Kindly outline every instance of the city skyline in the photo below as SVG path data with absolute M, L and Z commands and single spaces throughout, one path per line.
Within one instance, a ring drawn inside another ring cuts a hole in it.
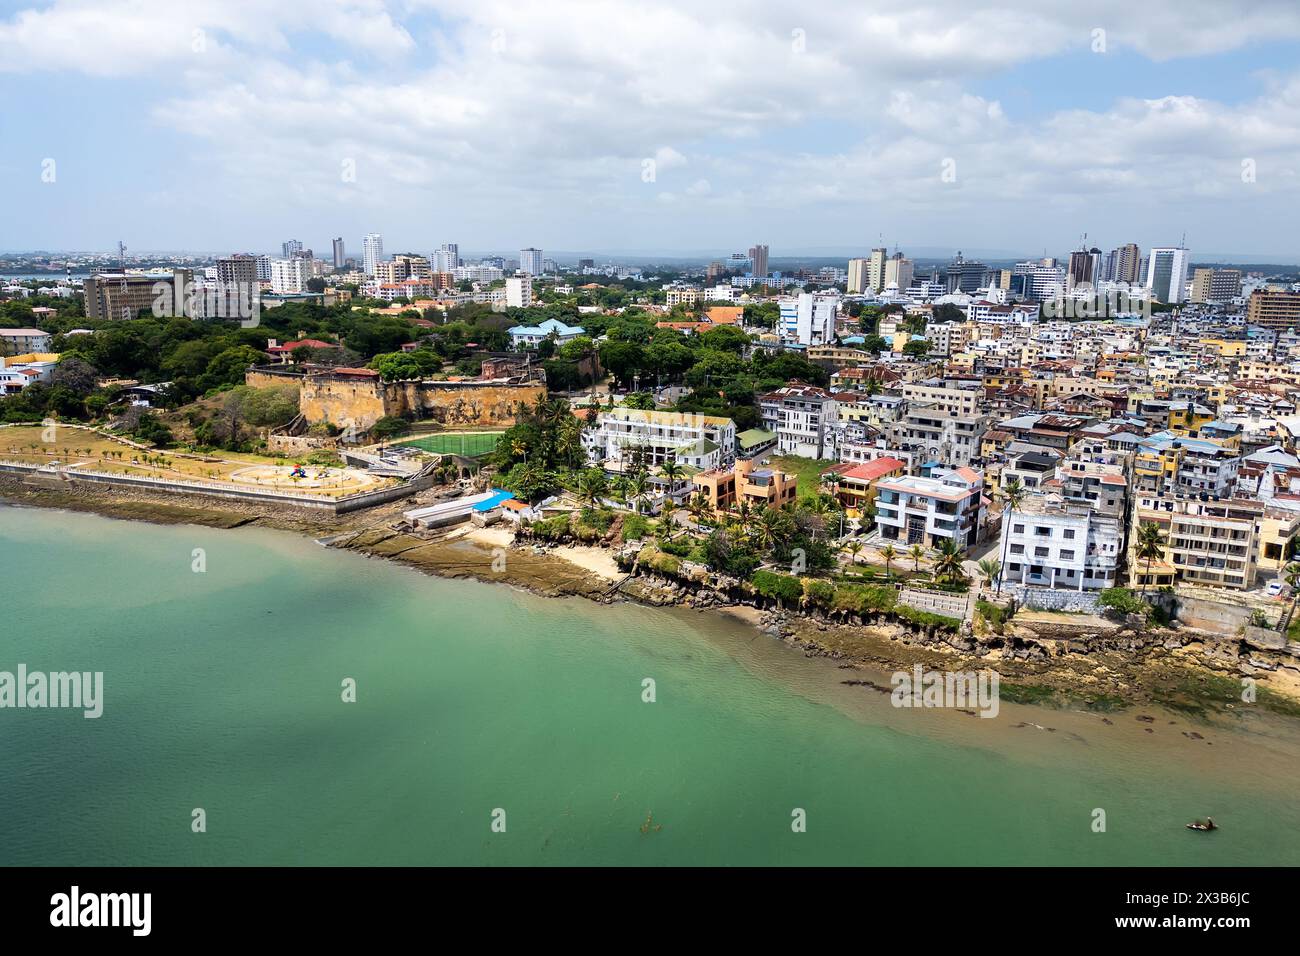
M 1187 245 L 1207 258 L 1285 262 L 1300 176 L 1294 158 L 1300 138 L 1299 10 L 1285 3 L 1214 5 L 1104 3 L 1082 11 L 1046 12 L 1024 4 L 1015 18 L 937 1 L 900 11 L 835 3 L 796 13 L 761 3 L 742 20 L 718 21 L 687 4 L 607 4 L 595 30 L 577 5 L 571 17 L 494 2 L 332 2 L 307 24 L 269 3 L 217 4 L 22 2 L 0 15 L 0 77 L 21 135 L 0 141 L 0 172 L 11 186 L 0 248 L 13 251 L 111 249 L 120 237 L 143 250 L 273 250 L 290 235 L 321 252 L 339 235 L 355 250 L 368 232 L 382 233 L 389 248 L 427 252 L 450 240 L 467 250 L 548 249 L 682 257 L 767 243 L 773 255 L 845 255 L 883 246 L 923 257 L 930 248 L 986 256 L 1064 255 L 1085 230 L 1101 247 Z M 96 108 L 111 101 L 132 102 L 130 111 Z

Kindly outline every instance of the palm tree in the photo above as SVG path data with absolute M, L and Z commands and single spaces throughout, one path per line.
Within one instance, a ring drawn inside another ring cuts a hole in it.
M 1027 495 L 1027 491 L 1020 479 L 1014 478 L 999 490 L 994 493 L 1003 499 L 1004 505 L 1002 528 L 1003 551 L 1000 564 L 1005 567 L 1010 536 L 1010 516 L 1016 511 Z M 1000 595 L 1003 579 L 1003 575 L 998 575 L 997 593 Z
M 991 586 L 994 578 L 1000 574 L 1001 566 L 997 560 L 989 558 L 985 558 L 978 562 L 977 567 L 980 574 L 986 581 L 987 585 Z
M 892 561 L 898 557 L 898 551 L 894 548 L 892 544 L 886 544 L 880 551 L 880 556 L 885 559 L 886 566 L 887 578 L 893 577 L 891 568 Z
M 1292 591 L 1292 602 L 1278 629 L 1285 635 L 1289 629 L 1290 622 L 1296 611 L 1297 600 L 1300 599 L 1300 563 L 1292 562 L 1283 567 L 1283 575 Z
M 701 524 L 706 516 L 711 511 L 706 493 L 702 490 L 690 498 L 687 506 L 690 514 L 697 524 Z
M 683 467 L 671 459 L 661 466 L 660 471 L 661 476 L 668 481 L 670 494 L 673 490 L 684 473 Z
M 956 541 L 950 538 L 945 538 L 939 545 L 933 567 L 934 580 L 946 580 L 952 582 L 958 581 L 965 577 L 962 568 L 963 551 Z
M 850 541 L 845 547 L 845 550 L 851 554 L 851 563 L 855 565 L 858 563 L 858 557 L 864 546 L 862 542 L 855 538 Z
M 594 508 L 598 506 L 601 499 L 608 491 L 608 483 L 604 472 L 598 468 L 590 468 L 581 472 L 578 479 L 577 485 L 580 498 Z
M 637 470 L 628 481 L 627 490 L 635 513 L 640 514 L 640 502 L 646 496 L 649 484 L 647 473 L 643 470 Z
M 914 572 L 919 572 L 919 562 L 925 555 L 925 549 L 921 544 L 917 543 L 912 545 L 909 549 L 909 553 L 914 561 Z
M 1163 535 L 1159 525 L 1153 522 L 1145 522 L 1140 525 L 1135 546 L 1135 557 L 1146 562 L 1146 575 L 1143 581 L 1141 592 L 1145 593 L 1149 581 L 1152 561 L 1156 558 L 1163 557 Z

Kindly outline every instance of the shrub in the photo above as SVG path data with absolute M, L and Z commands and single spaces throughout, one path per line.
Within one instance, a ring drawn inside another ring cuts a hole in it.
M 1012 615 L 1010 608 L 1003 607 L 981 598 L 976 601 L 976 607 L 978 612 L 996 633 L 1000 634 L 1004 633 L 1005 625 Z
M 1140 614 L 1148 617 L 1151 612 L 1150 605 L 1132 593 L 1129 589 L 1116 587 L 1101 591 L 1098 602 L 1099 606 L 1111 609 L 1123 614 Z
M 648 519 L 641 515 L 629 513 L 624 515 L 621 533 L 622 541 L 640 540 L 648 536 L 650 532 L 650 525 Z
M 538 520 L 532 523 L 531 530 L 534 537 L 546 541 L 562 541 L 570 535 L 570 520 L 568 514 L 562 514 Z
M 794 603 L 799 601 L 803 593 L 803 585 L 797 577 L 764 570 L 759 570 L 753 574 L 751 581 L 757 592 L 761 595 L 775 599 L 783 603 Z
M 828 609 L 833 606 L 837 588 L 832 582 L 819 579 L 808 579 L 805 583 L 805 591 L 809 603 L 815 606 Z
M 899 619 L 907 621 L 921 627 L 934 627 L 941 630 L 956 632 L 960 627 L 962 620 L 943 615 L 925 611 L 906 605 L 897 605 L 894 610 Z

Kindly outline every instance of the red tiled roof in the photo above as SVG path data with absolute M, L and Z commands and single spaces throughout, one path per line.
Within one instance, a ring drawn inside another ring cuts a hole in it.
M 844 478 L 862 481 L 871 481 L 884 476 L 905 467 L 905 462 L 892 457 L 885 456 L 856 466 L 842 473 Z

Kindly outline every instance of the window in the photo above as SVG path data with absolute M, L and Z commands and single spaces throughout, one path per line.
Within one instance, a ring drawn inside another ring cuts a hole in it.
M 1075 538 L 1075 529 L 1066 529 L 1064 532 L 1064 538 L 1071 540 Z
M 1024 533 L 1025 527 L 1023 524 L 1016 524 L 1014 527 L 1014 533 L 1020 534 Z
M 1060 559 L 1064 561 L 1074 560 L 1074 550 L 1062 550 L 1060 553 Z

